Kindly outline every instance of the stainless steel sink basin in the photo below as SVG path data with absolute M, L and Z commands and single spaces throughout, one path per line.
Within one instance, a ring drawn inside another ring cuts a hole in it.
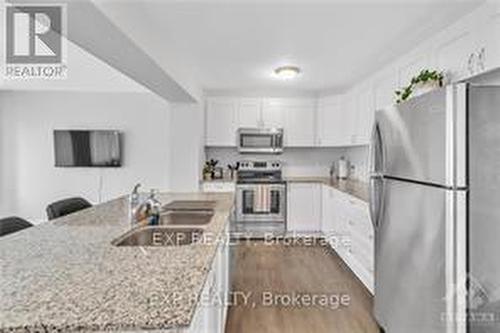
M 200 200 L 176 200 L 169 203 L 163 206 L 163 210 L 166 211 L 174 210 L 177 211 L 196 211 L 200 210 L 211 211 L 216 207 L 216 201 Z
M 168 211 L 170 212 L 163 213 L 160 217 L 159 225 L 194 226 L 200 226 L 207 225 L 211 220 L 214 214 L 213 211 Z
M 112 242 L 113 245 L 118 246 L 151 246 L 155 247 L 174 246 L 179 246 L 193 244 L 202 240 L 203 229 L 197 228 L 177 228 L 160 225 L 161 226 L 146 226 L 137 228 L 130 231 Z

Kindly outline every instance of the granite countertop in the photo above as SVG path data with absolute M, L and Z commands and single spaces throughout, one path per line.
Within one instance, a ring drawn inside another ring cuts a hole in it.
M 224 173 L 224 177 L 219 179 L 203 179 L 199 181 L 202 183 L 223 183 L 236 183 L 236 177 L 235 175 L 232 179 L 229 175 L 225 174 Z
M 20 232 L 0 238 L 0 332 L 47 332 L 133 330 L 184 328 L 189 326 L 197 306 L 198 299 L 213 261 L 218 243 L 211 242 L 173 247 L 118 247 L 111 244 L 113 240 L 130 230 L 128 219 L 128 199 L 120 198 Z M 222 237 L 233 202 L 233 194 L 163 194 L 159 195 L 160 201 L 165 204 L 173 200 L 217 200 L 215 214 L 205 231 L 211 235 Z
M 285 180 L 288 182 L 318 183 L 324 184 L 332 187 L 338 190 L 346 193 L 366 202 L 369 202 L 369 196 L 368 183 L 362 181 L 350 179 L 343 180 L 335 178 L 327 177 L 285 177 Z

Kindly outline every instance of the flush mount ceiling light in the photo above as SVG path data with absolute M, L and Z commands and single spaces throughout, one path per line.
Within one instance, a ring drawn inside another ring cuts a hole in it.
M 275 69 L 274 72 L 275 76 L 279 78 L 284 80 L 288 80 L 296 78 L 300 73 L 301 71 L 299 67 L 295 66 L 283 66 Z

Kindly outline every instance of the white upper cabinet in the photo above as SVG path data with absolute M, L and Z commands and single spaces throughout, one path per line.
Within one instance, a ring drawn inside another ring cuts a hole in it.
M 265 99 L 263 103 L 262 117 L 262 121 L 263 127 L 270 128 L 285 128 L 285 121 L 286 117 L 285 113 L 286 109 L 283 104 L 285 104 L 282 99 Z
M 357 109 L 357 96 L 355 91 L 351 91 L 342 96 L 341 101 L 341 107 L 342 113 L 341 122 L 336 126 L 335 130 L 339 132 L 339 142 L 341 146 L 350 146 L 356 144 L 357 126 L 358 128 L 357 119 L 358 114 Z
M 236 146 L 236 133 L 238 122 L 238 100 L 230 98 L 210 98 L 207 100 L 206 111 L 206 146 L 214 146 L 227 147 Z
M 412 78 L 419 73 L 424 69 L 429 68 L 434 68 L 433 64 L 431 64 L 429 55 L 424 52 L 420 52 L 418 53 L 412 54 L 398 67 L 398 71 L 399 89 L 410 84 Z
M 287 98 L 271 98 L 264 100 L 262 114 L 262 122 L 265 128 L 280 127 L 284 128 L 284 143 L 286 147 L 311 147 L 315 145 L 315 125 L 316 113 L 315 100 L 309 99 Z
M 342 111 L 340 103 L 340 97 L 336 96 L 324 98 L 319 99 L 317 118 L 317 145 L 321 147 L 331 147 L 339 145 L 341 141 L 340 136 L 341 136 L 338 130 L 342 121 Z
M 316 103 L 315 99 L 297 98 L 235 98 L 213 97 L 207 99 L 206 119 L 207 129 L 206 146 L 236 146 L 236 130 L 241 127 L 254 128 L 283 128 L 285 136 L 284 147 L 310 147 L 315 146 L 316 138 Z
M 480 72 L 493 70 L 500 67 L 500 3 L 495 6 L 490 3 L 491 8 L 486 15 L 486 19 L 479 23 L 477 34 L 477 59 L 476 70 Z
M 392 105 L 395 103 L 395 90 L 399 88 L 398 79 L 398 74 L 396 70 L 391 69 L 379 75 L 375 79 L 373 85 L 373 92 L 374 96 L 375 110 L 379 110 Z
M 238 116 L 239 114 L 239 122 L 238 127 L 245 127 L 250 128 L 263 127 L 262 116 L 262 100 L 257 98 L 244 98 L 239 101 Z
M 364 84 L 357 92 L 357 99 L 356 97 L 357 105 L 356 120 L 353 126 L 355 130 L 353 144 L 360 145 L 369 145 L 371 138 L 371 134 L 373 126 L 375 113 L 375 105 L 373 91 L 371 84 Z
M 346 95 L 330 97 L 320 99 L 318 106 L 317 121 L 317 146 L 324 147 L 335 147 L 348 146 L 352 144 L 355 137 L 355 130 L 354 126 L 356 114 L 355 100 L 353 95 L 347 94 Z
M 442 39 L 437 44 L 435 50 L 436 64 L 438 69 L 444 70 L 448 78 L 452 81 L 458 81 L 474 74 L 476 61 L 474 28 L 472 23 L 460 21 L 453 29 L 448 29 Z
M 488 2 L 476 11 L 468 15 L 453 25 L 447 28 L 444 33 L 437 41 L 435 52 L 437 67 L 446 71 L 449 79 L 453 82 L 461 81 L 470 78 L 499 67 L 500 65 L 500 44 L 499 40 L 500 26 L 500 18 L 499 5 L 492 2 Z
M 316 129 L 315 123 L 316 115 L 315 109 L 316 109 L 315 101 L 311 100 L 294 100 L 284 105 L 285 113 L 286 117 L 285 122 L 285 145 L 291 147 L 311 147 L 315 145 L 316 137 L 315 133 Z

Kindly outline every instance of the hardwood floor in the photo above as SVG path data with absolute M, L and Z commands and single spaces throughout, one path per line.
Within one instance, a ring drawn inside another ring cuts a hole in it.
M 372 296 L 353 275 L 334 251 L 319 245 L 294 245 L 278 244 L 270 245 L 258 241 L 249 243 L 243 243 L 235 246 L 234 261 L 235 268 L 232 276 L 233 304 L 229 309 L 226 333 L 276 333 L 280 332 L 295 333 L 309 332 L 348 333 L 379 333 L 378 328 L 371 314 Z M 291 298 L 300 294 L 299 302 L 292 303 Z M 249 300 L 244 302 L 244 296 L 248 295 Z M 271 305 L 270 299 L 277 300 Z

